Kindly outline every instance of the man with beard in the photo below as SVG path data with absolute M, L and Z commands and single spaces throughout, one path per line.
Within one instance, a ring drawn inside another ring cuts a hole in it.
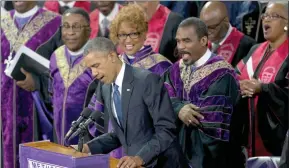
M 230 145 L 229 144 L 231 124 L 231 120 L 235 105 L 239 96 L 239 87 L 234 70 L 231 65 L 220 56 L 214 54 L 207 48 L 208 38 L 208 33 L 207 28 L 204 22 L 197 18 L 191 17 L 181 22 L 178 28 L 176 36 L 177 46 L 181 59 L 172 66 L 164 75 L 165 85 L 169 92 L 174 109 L 178 116 L 180 129 L 179 139 L 186 157 L 189 161 L 191 166 L 200 168 L 223 167 L 225 168 L 230 167 L 228 161 L 233 159 L 228 157 L 228 153 L 234 157 L 234 153 L 230 150 L 229 152 Z
M 1 15 L 1 59 L 2 63 L 1 76 L 1 115 L 3 142 L 3 157 L 4 163 L 3 167 L 8 168 L 17 167 L 18 147 L 20 143 L 29 142 L 35 140 L 50 138 L 49 136 L 52 131 L 52 118 L 48 118 L 53 115 L 44 111 L 48 110 L 44 107 L 49 107 L 49 99 L 43 99 L 48 93 L 48 74 L 38 75 L 28 72 L 22 69 L 22 73 L 26 76 L 25 80 L 20 81 L 16 81 L 7 76 L 4 72 L 6 67 L 19 49 L 23 45 L 49 60 L 51 55 L 58 46 L 62 45 L 61 37 L 60 33 L 61 17 L 58 15 L 49 11 L 44 10 L 36 5 L 37 1 L 13 1 L 13 3 L 15 10 L 10 11 L 5 15 Z M 34 110 L 34 102 L 37 108 L 37 111 Z
M 200 19 L 207 25 L 209 36 L 208 35 L 209 41 L 209 46 L 210 50 L 218 55 L 225 57 L 223 58 L 228 61 L 234 68 L 237 64 L 237 63 L 247 55 L 251 47 L 257 43 L 250 37 L 245 35 L 234 27 L 230 25 L 228 13 L 226 6 L 223 2 L 219 2 L 215 1 L 216 2 L 207 2 L 202 9 L 200 15 Z
M 109 27 L 111 22 L 115 17 L 119 11 L 121 7 L 121 5 L 120 5 L 114 1 L 95 1 L 96 9 L 95 10 L 91 12 L 90 16 L 91 24 L 90 23 L 91 29 L 91 35 L 90 37 L 91 39 L 99 36 L 108 38 L 109 36 Z

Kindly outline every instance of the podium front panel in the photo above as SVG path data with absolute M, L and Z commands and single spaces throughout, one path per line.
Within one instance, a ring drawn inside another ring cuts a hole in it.
M 61 146 L 61 145 L 50 143 L 52 142 L 43 142 L 45 143 L 49 143 L 54 144 L 47 147 L 34 146 L 32 145 L 30 146 L 23 144 L 20 145 L 19 153 L 20 159 L 20 168 L 97 168 L 95 167 L 104 168 L 109 168 L 109 155 L 96 155 L 88 156 L 87 154 L 83 154 Z M 71 152 L 66 152 L 65 150 L 73 151 L 73 155 Z M 56 153 L 55 150 L 56 148 L 59 148 Z M 39 141 L 34 143 L 40 143 Z

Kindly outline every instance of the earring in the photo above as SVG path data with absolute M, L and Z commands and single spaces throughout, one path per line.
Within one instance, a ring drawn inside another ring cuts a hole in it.
M 284 28 L 284 31 L 287 31 L 288 29 L 288 27 L 286 25 Z

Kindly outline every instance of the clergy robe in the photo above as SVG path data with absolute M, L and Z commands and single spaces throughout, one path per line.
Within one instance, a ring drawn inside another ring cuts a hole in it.
M 272 52 L 268 52 L 269 43 L 265 42 L 258 45 L 253 46 L 246 57 L 237 65 L 236 69 L 239 75 L 239 80 L 248 80 L 252 78 L 259 79 L 262 83 L 261 92 L 252 98 L 243 98 L 240 102 L 240 108 L 237 109 L 244 113 L 242 121 L 245 121 L 246 131 L 244 137 L 245 144 L 249 151 L 249 156 L 268 156 L 272 155 L 277 156 L 281 156 L 282 147 L 288 127 L 288 81 L 289 77 L 288 68 L 288 39 L 278 48 Z
M 126 63 L 131 65 L 132 66 L 150 70 L 152 72 L 160 75 L 164 73 L 171 65 L 171 63 L 168 59 L 161 55 L 157 53 L 155 53 L 150 45 L 146 46 L 145 46 L 133 56 L 136 58 L 134 60 L 130 60 L 126 54 L 123 54 L 120 56 L 122 60 Z M 97 95 L 97 93 L 101 93 L 101 91 L 96 91 L 92 98 L 88 107 L 92 110 L 96 111 L 97 110 L 101 112 L 104 112 L 104 121 L 100 121 L 96 126 L 96 127 L 90 129 L 90 133 L 95 137 L 99 135 L 101 133 L 103 133 L 103 131 L 99 131 L 103 129 L 105 133 L 106 132 L 108 132 L 112 131 L 112 126 L 110 122 L 109 121 L 109 117 L 107 113 L 103 111 L 105 111 L 103 104 L 102 96 L 101 94 Z M 121 147 L 111 152 L 111 156 L 115 157 L 116 158 L 120 158 L 124 155 Z M 102 88 L 98 86 L 99 90 Z
M 5 15 L 1 16 L 1 62 L 2 60 L 1 69 L 1 95 L 3 96 L 1 99 L 1 108 L 2 114 L 1 118 L 2 122 L 4 166 L 6 168 L 11 168 L 18 165 L 18 145 L 21 143 L 40 139 L 38 133 L 44 134 L 43 130 L 49 132 L 52 127 L 49 123 L 48 119 L 51 114 L 44 113 L 39 106 L 39 104 L 49 103 L 48 100 L 44 102 L 37 99 L 42 95 L 48 92 L 47 86 L 48 78 L 46 80 L 45 76 L 42 81 L 40 76 L 36 76 L 32 74 L 36 85 L 36 89 L 32 94 L 16 86 L 16 82 L 7 76 L 6 76 L 4 72 L 6 65 L 4 64 L 4 60 L 8 59 L 10 52 L 14 55 L 17 50 L 23 45 L 25 45 L 47 59 L 49 59 L 54 50 L 62 44 L 60 32 L 61 17 L 54 13 L 44 10 L 40 8 L 30 19 L 22 31 L 19 31 L 18 25 L 21 21 L 17 19 L 13 20 L 15 12 L 14 9 Z M 37 109 L 37 114 L 33 109 L 33 97 L 36 101 Z M 36 126 L 41 122 L 41 130 Z M 14 50 L 10 51 L 12 46 Z
M 58 1 L 46 1 L 44 4 L 44 8 L 50 11 L 52 11 L 56 13 L 61 14 L 61 6 Z M 83 9 L 87 12 L 90 13 L 90 7 L 91 5 L 89 1 L 75 1 L 74 5 L 72 6 L 74 7 L 78 7 Z
M 164 75 L 165 85 L 168 90 L 175 112 L 178 114 L 181 108 L 190 103 L 195 105 L 201 108 L 201 113 L 205 118 L 199 122 L 203 125 L 199 127 L 187 126 L 179 120 L 180 133 L 179 136 L 180 144 L 182 145 L 183 151 L 190 164 L 194 168 L 202 168 L 223 167 L 225 168 L 230 167 L 228 162 L 232 160 L 233 157 L 229 159 L 228 155 L 234 155 L 230 149 L 229 141 L 230 139 L 230 126 L 234 111 L 234 107 L 239 96 L 239 85 L 234 70 L 230 64 L 225 61 L 222 57 L 213 55 L 211 58 L 202 65 L 198 67 L 188 67 L 183 63 L 182 59 L 175 63 Z
M 286 136 L 286 138 L 284 143 L 281 157 L 279 165 L 279 168 L 288 168 L 289 166 L 289 131 L 288 129 Z
M 100 11 L 97 9 L 96 9 L 92 11 L 89 16 L 90 16 L 90 24 L 91 30 L 90 39 L 92 39 L 96 37 L 101 36 L 101 32 L 99 22 L 99 17 Z M 122 6 L 118 4 L 118 10 L 120 10 Z M 116 3 L 115 5 L 117 5 Z
M 257 43 L 250 37 L 246 35 L 245 35 L 234 27 L 232 27 L 232 31 L 231 32 L 227 37 L 223 43 L 218 47 L 215 53 L 218 55 L 223 56 L 225 60 L 226 60 L 234 67 L 238 64 L 240 60 L 244 58 L 248 53 L 251 47 Z M 209 47 L 211 50 L 212 46 L 211 42 L 209 42 L 209 43 Z
M 53 80 L 52 84 L 53 92 L 53 100 L 52 98 L 53 106 L 53 111 L 54 125 L 56 132 L 58 143 L 64 145 L 64 138 L 71 126 L 72 121 L 77 120 L 86 104 L 87 99 L 86 97 L 89 86 L 94 81 L 90 70 L 85 67 L 83 61 L 83 54 L 79 52 L 79 55 L 71 55 L 68 50 L 66 46 L 60 46 L 52 55 L 50 61 L 50 70 L 51 76 Z M 70 144 L 78 144 L 77 138 L 75 138 L 70 141 Z M 71 59 L 76 56 L 75 60 Z
M 167 58 L 162 55 L 157 53 L 153 51 L 153 49 L 150 45 L 146 45 L 139 51 L 134 55 L 134 59 L 130 59 L 124 52 L 121 56 L 122 60 L 126 63 L 131 65 L 132 66 L 141 68 L 149 70 L 154 73 L 159 74 L 157 75 L 162 75 L 172 64 Z
M 152 17 L 149 21 L 148 23 L 148 27 L 147 38 L 145 42 L 145 45 L 151 45 L 154 51 L 158 53 L 159 53 L 167 58 L 172 62 L 178 61 L 174 54 L 174 52 L 176 45 L 175 37 L 178 26 L 183 19 L 182 16 L 176 13 L 172 12 L 166 7 L 162 5 L 159 5 L 159 7 Z

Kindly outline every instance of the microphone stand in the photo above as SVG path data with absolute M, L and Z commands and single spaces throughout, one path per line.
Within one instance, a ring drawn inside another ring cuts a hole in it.
M 86 134 L 86 130 L 83 124 L 82 123 L 78 126 L 81 128 L 81 131 L 79 135 L 78 146 L 78 152 L 82 152 L 83 148 L 84 141 L 84 137 Z

